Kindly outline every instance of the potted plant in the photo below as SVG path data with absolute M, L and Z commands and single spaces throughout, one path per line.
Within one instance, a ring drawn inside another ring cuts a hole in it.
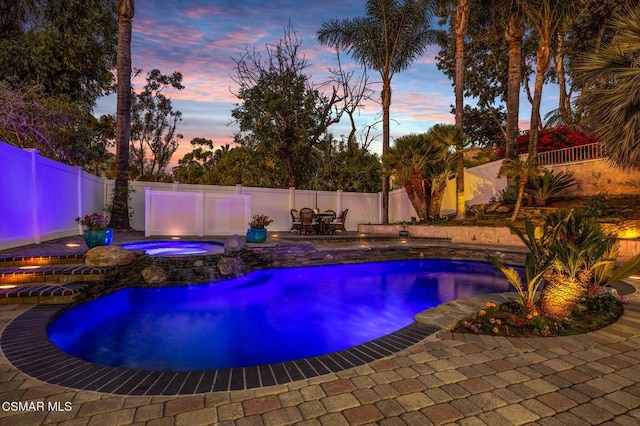
M 268 215 L 259 214 L 253 216 L 251 222 L 249 222 L 249 228 L 246 235 L 246 242 L 257 243 L 266 241 L 267 233 L 266 227 L 274 221 L 267 216 Z
M 107 246 L 111 244 L 113 237 L 113 229 L 107 227 L 109 220 L 108 216 L 97 213 L 93 213 L 82 217 L 78 217 L 74 220 L 84 228 L 83 236 L 85 243 L 90 249 L 98 246 Z
M 402 237 L 407 237 L 409 236 L 409 232 L 405 229 L 408 225 L 409 224 L 405 221 L 403 220 L 396 223 L 402 227 L 402 230 L 399 231 L 399 236 Z

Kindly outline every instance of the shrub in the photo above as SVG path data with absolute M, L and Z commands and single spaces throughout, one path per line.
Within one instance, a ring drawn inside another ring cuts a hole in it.
M 576 181 L 571 172 L 562 171 L 556 174 L 545 168 L 542 175 L 531 177 L 528 181 L 525 191 L 533 196 L 537 206 L 544 206 L 549 198 L 569 187 L 576 184 Z
M 611 203 L 609 199 L 604 195 L 597 195 L 586 198 L 583 204 L 582 209 L 583 213 L 588 216 L 595 217 L 602 217 L 607 215 L 611 207 Z

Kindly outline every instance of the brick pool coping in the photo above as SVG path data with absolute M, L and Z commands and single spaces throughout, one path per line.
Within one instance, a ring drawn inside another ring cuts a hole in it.
M 69 355 L 57 348 L 48 338 L 47 326 L 54 317 L 66 309 L 69 305 L 37 305 L 22 314 L 7 326 L 0 337 L 0 344 L 7 359 L 22 372 L 48 383 L 76 389 L 127 395 L 180 395 L 259 388 L 279 384 L 284 384 L 344 370 L 384 358 L 409 347 L 440 330 L 438 326 L 415 322 L 395 332 L 347 349 L 323 355 L 296 360 L 249 367 L 177 372 L 140 370 L 94 364 Z

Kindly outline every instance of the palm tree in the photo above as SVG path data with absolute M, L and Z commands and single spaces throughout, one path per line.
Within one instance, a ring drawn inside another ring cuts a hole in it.
M 440 207 L 446 186 L 448 180 L 454 167 L 457 168 L 456 173 L 456 216 L 461 213 L 464 220 L 464 206 L 465 201 L 464 190 L 464 179 L 462 179 L 462 193 L 460 197 L 458 184 L 460 184 L 459 177 L 464 174 L 464 166 L 461 161 L 463 158 L 464 136 L 462 132 L 457 125 L 443 124 L 436 124 L 429 130 L 428 134 L 433 138 L 434 142 L 443 146 L 445 150 L 436 162 L 435 167 L 432 171 L 434 183 L 433 194 L 437 201 L 432 203 L 433 207 L 430 212 L 430 216 L 439 215 Z M 463 208 L 460 210 L 458 205 L 462 201 Z M 455 155 L 450 151 L 455 147 Z M 437 180 L 434 176 L 438 176 Z M 434 184 L 438 181 L 438 185 Z
M 455 79 L 455 125 L 459 132 L 463 132 L 464 89 L 464 39 L 467 30 L 469 17 L 469 4 L 468 0 L 458 0 L 455 27 L 456 43 L 455 56 L 456 60 Z M 465 197 L 464 170 L 463 143 L 456 144 L 456 158 L 457 169 L 456 182 L 456 215 L 455 220 L 465 220 Z
M 610 25 L 617 35 L 609 45 L 580 56 L 574 68 L 576 84 L 585 88 L 576 102 L 586 112 L 583 123 L 587 131 L 595 136 L 605 144 L 607 157 L 615 164 L 626 169 L 640 167 L 640 104 L 638 100 L 638 82 L 640 78 L 640 48 L 640 5 L 634 9 L 626 8 L 624 12 L 615 15 Z
M 367 0 L 366 5 L 366 17 L 339 20 L 335 19 L 325 23 L 317 33 L 317 38 L 321 44 L 348 51 L 356 61 L 368 68 L 374 69 L 380 73 L 382 84 L 381 100 L 383 112 L 383 155 L 389 151 L 390 139 L 390 129 L 391 82 L 394 74 L 404 70 L 414 61 L 421 56 L 428 44 L 435 40 L 435 34 L 429 27 L 433 12 L 434 0 Z M 389 176 L 383 176 L 382 181 L 383 203 L 383 223 L 388 223 Z
M 423 175 L 426 169 L 426 165 L 428 160 L 427 155 L 431 152 L 426 148 L 430 145 L 426 140 L 426 134 L 413 134 L 397 138 L 394 146 L 389 149 L 387 153 L 382 155 L 383 168 L 386 176 L 393 174 L 395 180 L 401 182 L 416 213 L 421 218 L 427 218 L 428 193 L 430 196 L 430 188 L 425 188 L 425 180 Z
M 116 172 L 115 187 L 111 207 L 110 227 L 121 229 L 130 229 L 128 200 L 129 194 L 128 182 L 129 164 L 129 150 L 131 115 L 131 50 L 132 20 L 135 12 L 134 0 L 118 0 L 118 32 L 117 63 L 117 100 L 116 123 Z
M 536 30 L 539 41 L 536 57 L 536 75 L 534 87 L 534 94 L 531 112 L 529 139 L 529 157 L 534 161 L 537 154 L 538 134 L 538 129 L 541 125 L 540 120 L 540 108 L 545 75 L 549 68 L 551 61 L 551 54 L 552 42 L 558 31 L 564 24 L 576 7 L 576 2 L 570 1 L 544 0 L 517 0 L 528 20 Z
M 505 175 L 510 179 L 518 181 L 518 190 L 516 202 L 511 218 L 509 219 L 511 222 L 515 221 L 518 212 L 520 208 L 526 184 L 531 177 L 538 176 L 541 172 L 541 168 L 537 165 L 536 161 L 530 157 L 524 162 L 518 159 L 514 159 L 508 158 L 504 160 L 499 170 L 498 177 L 505 176 Z

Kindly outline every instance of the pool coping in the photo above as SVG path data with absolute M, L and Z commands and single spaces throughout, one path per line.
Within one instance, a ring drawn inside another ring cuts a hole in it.
M 152 371 L 100 365 L 77 358 L 62 351 L 51 342 L 47 333 L 47 325 L 69 305 L 35 305 L 19 316 L 5 328 L 0 339 L 0 344 L 7 359 L 21 371 L 37 379 L 48 383 L 81 390 L 89 390 L 124 395 L 145 395 L 149 396 L 186 395 L 222 391 L 252 389 L 292 382 L 341 371 L 381 359 L 414 345 L 428 336 L 442 330 L 439 326 L 415 322 L 399 330 L 368 342 L 343 350 L 322 355 L 290 361 L 247 367 L 189 371 Z

